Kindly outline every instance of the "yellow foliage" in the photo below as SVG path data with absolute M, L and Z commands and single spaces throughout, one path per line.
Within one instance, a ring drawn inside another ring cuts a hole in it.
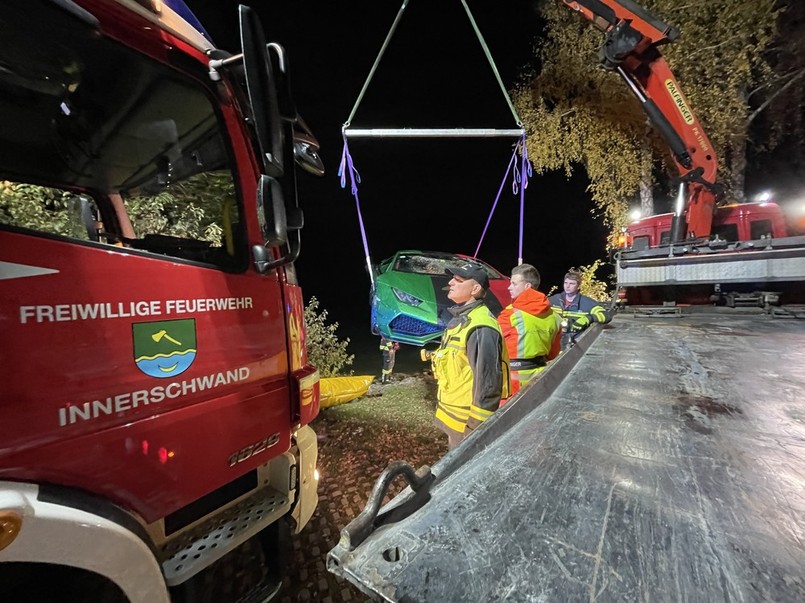
M 603 281 L 599 280 L 596 276 L 596 272 L 604 263 L 600 260 L 596 260 L 591 264 L 576 269 L 581 275 L 580 293 L 588 296 L 596 300 L 603 301 L 609 299 L 612 295 L 609 286 Z
M 604 39 L 600 32 L 557 1 L 545 5 L 544 14 L 547 24 L 547 39 L 538 51 L 542 66 L 540 74 L 531 82 L 513 92 L 512 99 L 527 130 L 529 157 L 538 173 L 561 170 L 569 177 L 575 167 L 583 166 L 590 180 L 589 191 L 599 215 L 611 230 L 610 246 L 627 219 L 629 200 L 638 197 L 641 177 L 648 183 L 652 163 L 664 166 L 673 177 L 677 174 L 666 143 L 654 132 L 646 128 L 646 116 L 618 74 L 599 68 L 596 54 Z M 675 0 L 644 0 L 647 7 L 665 21 L 678 26 L 682 34 L 676 43 L 661 48 L 696 112 L 720 159 L 720 180 L 729 190 L 732 160 L 746 146 L 749 110 L 747 92 L 762 83 L 770 74 L 765 51 L 773 40 L 778 13 L 774 0 L 713 0 L 695 3 L 679 3 Z

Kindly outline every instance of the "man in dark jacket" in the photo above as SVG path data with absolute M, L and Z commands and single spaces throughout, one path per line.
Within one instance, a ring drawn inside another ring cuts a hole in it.
M 605 324 L 611 320 L 611 316 L 602 303 L 579 293 L 581 281 L 581 273 L 571 269 L 564 277 L 563 292 L 550 296 L 549 301 L 553 307 L 553 311 L 560 316 L 563 331 L 562 346 L 563 350 L 575 341 L 575 336 L 593 323 L 597 322 Z

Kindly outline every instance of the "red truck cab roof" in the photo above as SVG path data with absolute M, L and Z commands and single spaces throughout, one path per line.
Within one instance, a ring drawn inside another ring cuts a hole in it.
M 733 242 L 741 240 L 755 240 L 771 237 L 776 238 L 788 236 L 785 217 L 780 207 L 774 203 L 737 203 L 718 207 L 715 212 L 710 238 Z M 665 213 L 639 219 L 631 223 L 627 228 L 626 233 L 633 249 L 644 249 L 670 243 L 670 236 L 673 214 Z

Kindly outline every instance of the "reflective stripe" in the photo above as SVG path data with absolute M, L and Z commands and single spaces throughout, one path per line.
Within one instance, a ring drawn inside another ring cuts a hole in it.
M 516 357 L 524 357 L 529 355 L 526 347 L 526 340 L 527 326 L 526 328 L 524 313 L 519 310 L 514 310 L 511 316 L 511 321 L 518 334 L 517 348 Z
M 470 407 L 448 407 L 444 404 L 440 403 L 436 411 L 435 417 L 451 429 L 460 433 L 463 432 L 470 414 Z
M 469 416 L 481 422 L 485 421 L 493 414 L 492 412 L 481 408 L 471 404 L 470 409 Z
M 597 306 L 592 309 L 590 313 L 600 322 L 606 322 L 606 311 L 601 306 Z

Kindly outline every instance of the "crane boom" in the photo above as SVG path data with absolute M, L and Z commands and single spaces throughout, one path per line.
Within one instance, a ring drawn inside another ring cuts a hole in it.
M 679 197 L 682 202 L 676 208 L 672 237 L 675 242 L 688 238 L 706 238 L 710 236 L 713 212 L 722 187 L 716 185 L 717 155 L 674 75 L 658 48 L 662 44 L 675 41 L 679 34 L 677 30 L 631 0 L 560 0 L 562 4 L 577 12 L 605 34 L 606 38 L 598 54 L 603 67 L 618 72 L 638 100 L 652 123 L 668 144 L 679 170 L 682 193 Z

